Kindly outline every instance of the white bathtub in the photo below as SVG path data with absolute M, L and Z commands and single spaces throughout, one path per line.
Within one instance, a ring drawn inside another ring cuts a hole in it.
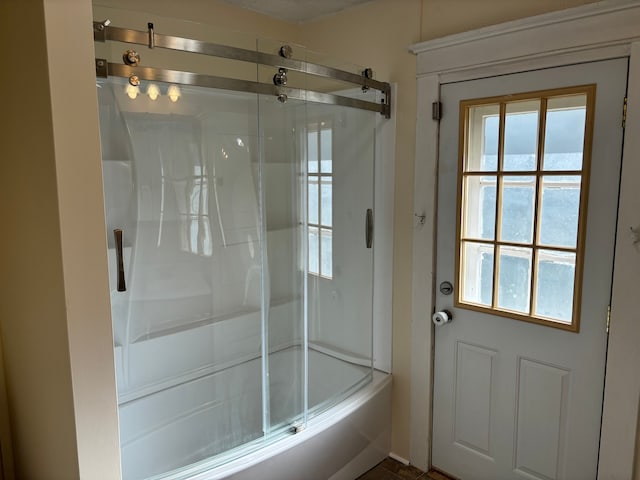
M 123 474 L 124 480 L 153 479 L 217 479 L 228 478 L 238 480 L 260 478 L 279 480 L 352 480 L 386 457 L 390 449 L 390 376 L 311 348 L 309 352 L 309 405 L 311 414 L 307 427 L 298 433 L 289 433 L 285 421 L 292 412 L 302 411 L 302 388 L 292 380 L 296 376 L 295 366 L 301 364 L 301 349 L 289 348 L 270 355 L 271 423 L 282 425 L 281 430 L 266 441 L 262 436 L 262 422 L 261 367 L 259 358 L 249 360 L 226 369 L 199 377 L 122 403 L 119 410 L 120 416 Z M 338 404 L 326 408 L 334 394 L 344 397 Z M 224 454 L 230 443 L 237 446 Z M 355 385 L 362 386 L 352 394 Z
M 391 375 L 374 371 L 373 381 L 329 410 L 310 420 L 306 429 L 272 444 L 245 457 L 239 458 L 219 467 L 191 476 L 195 480 L 215 480 L 220 479 L 243 480 L 324 480 L 353 480 L 383 460 L 390 452 L 391 406 Z

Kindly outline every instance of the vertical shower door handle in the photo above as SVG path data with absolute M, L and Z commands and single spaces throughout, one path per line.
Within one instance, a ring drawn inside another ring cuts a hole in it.
M 365 229 L 366 247 L 368 249 L 372 248 L 373 238 L 373 213 L 372 209 L 367 209 L 366 214 L 366 225 Z
M 114 229 L 115 244 L 116 250 L 117 274 L 117 291 L 122 292 L 126 291 L 126 288 L 124 272 L 123 245 L 123 231 L 120 229 Z

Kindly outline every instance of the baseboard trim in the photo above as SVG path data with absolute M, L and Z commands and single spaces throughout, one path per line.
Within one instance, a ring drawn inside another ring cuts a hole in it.
M 410 464 L 409 460 L 406 459 L 392 452 L 390 452 L 388 456 L 393 459 L 405 465 L 409 465 Z

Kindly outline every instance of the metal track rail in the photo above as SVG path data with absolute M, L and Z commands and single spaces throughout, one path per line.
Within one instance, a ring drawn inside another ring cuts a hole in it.
M 94 40 L 102 42 L 113 41 L 199 54 L 271 66 L 350 83 L 360 86 L 364 89 L 373 89 L 381 91 L 385 97 L 381 104 L 336 95 L 278 85 L 205 75 L 196 73 L 108 63 L 105 59 L 96 59 L 96 75 L 105 77 L 111 75 L 126 77 L 136 75 L 141 79 L 207 87 L 254 93 L 275 95 L 282 99 L 291 98 L 320 103 L 339 105 L 379 112 L 389 119 L 390 115 L 390 84 L 371 79 L 371 72 L 369 68 L 360 75 L 330 67 L 285 57 L 281 55 L 274 55 L 251 50 L 205 42 L 188 38 L 158 34 L 153 29 L 151 22 L 148 31 L 143 31 L 110 26 L 105 22 L 93 22 Z
M 275 96 L 280 99 L 284 98 L 351 107 L 386 114 L 389 108 L 387 104 L 380 104 L 347 97 L 301 89 L 236 79 L 206 75 L 189 72 L 148 67 L 133 67 L 125 65 L 110 63 L 103 59 L 96 59 L 96 70 L 97 76 L 102 77 L 114 76 L 128 78 L 135 76 L 142 80 L 188 85 Z

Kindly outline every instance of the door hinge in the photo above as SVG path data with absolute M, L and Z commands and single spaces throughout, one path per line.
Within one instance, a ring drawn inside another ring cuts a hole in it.
M 437 101 L 432 103 L 432 119 L 435 120 L 440 120 L 441 118 L 441 114 L 442 106 L 441 102 Z
M 606 330 L 607 335 L 608 334 L 610 330 L 611 314 L 611 308 L 610 304 L 607 308 Z
M 627 105 L 628 101 L 627 97 L 625 97 L 623 103 L 622 123 L 622 128 L 624 128 L 626 127 L 627 109 Z

